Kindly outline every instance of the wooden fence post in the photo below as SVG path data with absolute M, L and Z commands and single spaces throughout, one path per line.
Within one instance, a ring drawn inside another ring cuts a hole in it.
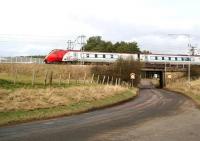
M 98 85 L 99 82 L 99 76 L 98 74 L 97 83 Z
M 118 81 L 118 85 L 121 85 L 121 78 L 119 78 Z
M 107 78 L 107 86 L 109 83 L 109 75 Z
M 118 79 L 116 77 L 115 85 L 117 85 Z
M 35 69 L 33 69 L 32 76 L 32 87 L 34 85 L 35 79 Z
M 68 86 L 70 83 L 71 74 L 69 72 L 68 79 Z
M 102 84 L 104 84 L 105 80 L 105 74 L 103 77 Z
M 49 81 L 50 87 L 52 85 L 53 81 L 53 71 L 51 71 Z
M 93 83 L 94 77 L 94 73 L 92 76 L 91 83 Z
M 44 85 L 46 86 L 47 85 L 47 81 L 48 71 L 46 71 L 45 74 Z

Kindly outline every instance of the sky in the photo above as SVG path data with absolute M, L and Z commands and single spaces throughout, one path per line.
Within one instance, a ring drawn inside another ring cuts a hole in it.
M 129 42 L 136 41 L 141 49 L 142 50 L 148 50 L 154 53 L 165 53 L 184 54 L 188 53 L 188 43 L 190 39 L 191 45 L 198 47 L 200 44 L 200 8 L 199 10 L 200 0 L 0 0 L 0 56 L 36 55 L 46 55 L 53 49 L 67 49 L 67 40 L 75 40 L 80 35 L 85 35 L 86 39 L 92 36 L 102 36 L 103 40 L 115 42 L 120 41 L 125 41 Z M 191 38 L 189 38 L 180 34 L 189 34 Z M 77 45 L 74 49 L 78 49 L 81 45 Z M 177 34 L 179 35 L 169 36 L 169 34 Z

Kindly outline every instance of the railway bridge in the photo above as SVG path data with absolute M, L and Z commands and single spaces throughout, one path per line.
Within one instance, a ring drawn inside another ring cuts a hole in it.
M 173 81 L 174 81 L 179 78 L 183 77 L 187 73 L 188 67 L 187 65 L 183 66 L 184 65 L 165 64 L 145 64 L 141 71 L 141 79 L 155 79 L 159 81 L 159 88 L 163 88 L 167 84 Z

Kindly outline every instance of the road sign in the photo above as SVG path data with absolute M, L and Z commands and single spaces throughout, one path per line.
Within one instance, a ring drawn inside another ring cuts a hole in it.
M 130 73 L 130 79 L 135 79 L 135 73 Z
M 170 79 L 172 78 L 172 75 L 170 74 L 169 73 L 167 77 Z

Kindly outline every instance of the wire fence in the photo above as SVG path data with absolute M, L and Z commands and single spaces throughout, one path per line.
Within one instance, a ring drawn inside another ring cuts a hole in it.
M 82 77 L 78 78 L 73 76 L 72 73 L 68 73 L 68 75 L 66 79 L 65 77 L 64 79 L 63 74 L 56 74 L 52 71 L 45 71 L 43 76 L 41 77 L 39 77 L 37 71 L 33 69 L 32 72 L 32 74 L 28 76 L 23 74 L 21 74 L 19 70 L 15 69 L 14 71 L 13 69 L 13 74 L 5 73 L 4 72 L 1 76 L 0 74 L 0 84 L 3 83 L 5 84 L 3 85 L 9 86 L 7 85 L 13 86 L 13 84 L 19 86 L 43 86 L 64 86 L 81 84 L 84 85 L 98 84 L 105 85 L 112 85 L 126 87 L 133 87 L 133 84 L 127 82 L 121 81 L 121 78 L 117 78 L 104 75 L 96 75 L 94 74 L 90 75 L 86 73 Z M 5 81 L 6 83 L 3 82 Z
M 29 64 L 33 63 L 38 64 L 44 64 L 43 58 L 37 58 L 25 56 L 18 56 L 16 57 L 0 57 L 0 63 L 14 63 Z

